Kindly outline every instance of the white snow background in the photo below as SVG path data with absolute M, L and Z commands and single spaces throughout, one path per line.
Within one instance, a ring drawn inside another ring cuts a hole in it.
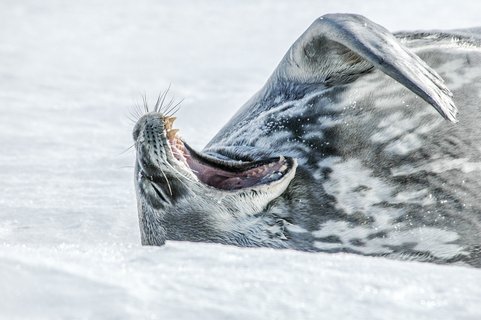
M 162 248 L 140 247 L 133 181 L 134 150 L 124 151 L 132 144 L 131 131 L 133 124 L 127 117 L 130 109 L 146 95 L 151 102 L 172 83 L 171 91 L 178 99 L 185 98 L 176 123 L 186 141 L 200 149 L 251 95 L 261 87 L 288 48 L 316 17 L 330 12 L 349 12 L 360 13 L 391 30 L 446 29 L 481 25 L 479 1 L 266 1 L 92 1 L 25 1 L 1 0 L 0 8 L 0 319 L 481 319 L 481 270 L 463 267 L 399 261 L 345 254 L 311 254 L 287 250 L 249 249 L 194 243 L 170 242 Z

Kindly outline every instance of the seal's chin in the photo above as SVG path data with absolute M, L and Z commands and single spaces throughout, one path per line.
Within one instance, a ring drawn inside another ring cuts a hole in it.
M 164 131 L 172 154 L 172 158 L 179 162 L 184 169 L 188 169 L 191 173 L 197 177 L 199 181 L 211 187 L 222 190 L 235 190 L 269 184 L 273 183 L 280 180 L 288 174 L 295 166 L 295 161 L 291 158 L 279 157 L 249 162 L 233 160 L 224 160 L 198 153 L 191 148 L 177 136 L 178 129 L 172 129 L 172 124 L 175 118 L 169 117 L 164 117 Z

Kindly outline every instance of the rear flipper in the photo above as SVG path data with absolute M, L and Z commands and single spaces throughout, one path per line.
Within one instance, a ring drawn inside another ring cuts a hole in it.
M 421 59 L 398 41 L 388 30 L 360 15 L 346 14 L 330 14 L 318 18 L 301 36 L 288 51 L 279 65 L 270 81 L 293 82 L 301 84 L 318 84 L 330 87 L 344 84 L 354 81 L 374 67 L 383 72 L 402 84 L 434 107 L 445 119 L 456 122 L 457 109 L 452 100 L 452 94 L 444 84 L 443 79 Z

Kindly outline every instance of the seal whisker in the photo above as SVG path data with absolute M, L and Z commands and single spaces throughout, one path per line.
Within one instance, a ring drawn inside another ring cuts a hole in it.
M 174 103 L 172 103 L 174 99 L 172 99 L 166 111 L 165 112 L 166 115 L 170 116 L 170 117 L 174 115 L 176 113 L 172 113 L 173 110 L 183 101 L 185 100 L 183 99 L 182 99 L 177 103 L 174 105 L 172 104 Z
M 171 203 L 170 202 L 166 196 L 164 194 L 163 190 L 160 188 L 154 183 L 151 184 L 151 185 L 154 190 L 159 197 L 159 198 L 165 202 Z
M 185 100 L 183 99 L 182 99 L 168 111 L 171 113 L 167 115 L 169 116 L 173 116 L 179 111 L 181 107 L 180 104 Z
M 171 187 L 168 179 L 164 172 L 161 168 L 159 168 L 167 183 L 171 197 L 173 195 Z
M 141 106 L 137 103 L 136 103 L 134 107 L 133 112 L 139 120 L 141 117 L 144 113 Z
M 132 109 L 129 109 L 129 112 L 127 116 L 130 116 L 134 118 L 134 120 L 137 116 L 133 111 Z
M 135 123 L 139 120 L 138 119 L 134 119 L 136 118 L 132 115 L 126 115 L 127 119 L 134 123 Z
M 193 180 L 191 180 L 191 179 L 180 172 L 170 164 L 171 163 L 166 162 L 166 165 L 170 167 L 173 171 L 183 177 L 190 182 L 193 182 Z M 180 179 L 178 181 L 182 182 L 183 183 Z
M 139 108 L 138 104 L 135 104 L 135 105 L 129 108 L 128 111 L 128 115 L 126 115 L 129 120 L 136 122 L 140 119 L 141 115 L 141 112 L 139 112 Z M 130 114 L 130 118 L 129 116 Z
M 171 84 L 169 84 L 169 87 L 163 92 L 159 93 L 159 95 L 156 103 L 154 109 L 155 112 L 161 112 L 166 96 L 169 91 Z
M 184 187 L 188 188 L 189 186 L 183 181 L 179 179 L 177 181 L 181 183 Z M 189 179 L 184 176 L 183 177 L 187 179 Z M 175 172 L 180 173 L 178 171 Z
M 167 115 L 169 112 L 170 108 L 172 105 L 175 98 L 175 97 L 174 95 L 166 105 L 165 110 L 166 108 L 165 114 Z
M 159 93 L 158 98 L 157 96 L 157 100 L 155 104 L 154 109 L 155 112 L 159 112 L 160 106 L 160 104 L 162 93 Z
M 135 143 L 133 144 L 124 150 L 120 153 L 117 155 L 119 156 L 124 154 L 130 150 L 135 146 Z
M 164 104 L 165 99 L 167 95 L 170 90 L 171 86 L 171 84 L 170 82 L 168 87 L 165 91 L 163 95 L 162 100 L 160 104 L 158 112 L 160 112 L 162 109 L 162 107 Z
M 127 116 L 129 119 L 135 122 L 136 122 L 141 118 L 142 114 L 142 113 L 138 105 L 135 106 L 130 108 L 129 113 L 130 117 L 129 118 L 127 114 Z
M 145 92 L 142 96 L 143 103 L 143 107 L 145 111 L 145 113 L 149 113 L 149 110 L 147 100 Z
M 171 164 L 167 163 L 168 166 L 176 173 L 183 177 L 187 180 L 191 182 L 193 181 L 188 177 L 183 174 L 184 173 L 179 172 L 179 170 L 173 167 Z

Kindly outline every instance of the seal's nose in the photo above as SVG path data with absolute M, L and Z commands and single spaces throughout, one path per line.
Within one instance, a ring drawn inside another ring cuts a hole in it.
M 158 170 L 167 160 L 167 153 L 168 143 L 166 135 L 166 128 L 163 115 L 157 112 L 152 112 L 144 115 L 137 123 L 133 131 L 133 135 L 137 152 L 137 158 L 139 163 L 143 170 L 150 176 L 158 174 Z
M 176 135 L 179 130 L 173 128 L 173 124 L 177 117 L 171 116 L 165 116 L 161 113 L 157 112 L 151 112 L 146 114 L 139 120 L 134 128 L 133 133 L 133 138 L 136 142 L 143 128 L 145 138 L 150 138 L 155 134 L 161 131 L 165 130 L 168 139 L 173 139 Z
M 164 120 L 163 122 L 164 117 L 161 113 L 155 112 L 149 112 L 141 117 L 136 123 L 133 130 L 133 140 L 137 142 L 140 137 L 146 138 L 146 135 L 152 135 L 153 132 L 157 130 L 163 131 L 164 127 Z
M 155 143 L 160 137 L 164 132 L 164 124 L 162 116 L 159 114 L 152 114 L 147 116 L 145 119 L 144 130 L 144 136 L 148 143 Z

